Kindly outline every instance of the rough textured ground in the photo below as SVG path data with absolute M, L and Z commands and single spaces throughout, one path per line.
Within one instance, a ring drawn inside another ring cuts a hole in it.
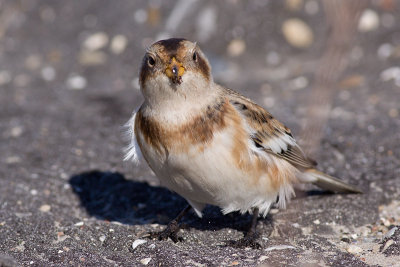
M 216 80 L 254 99 L 299 134 L 304 114 L 304 105 L 328 31 L 321 3 L 311 0 L 290 8 L 279 1 L 178 1 L 0 1 L 0 266 L 138 266 L 256 266 L 262 264 L 269 266 L 400 266 L 400 118 L 400 1 L 376 1 L 368 7 L 379 19 L 377 28 L 358 33 L 349 58 L 350 64 L 338 84 L 331 114 L 318 157 L 321 169 L 360 187 L 365 193 L 361 195 L 329 195 L 317 191 L 299 192 L 285 211 L 273 209 L 268 217 L 259 221 L 262 249 L 235 249 L 225 246 L 224 241 L 238 239 L 250 221 L 249 217 L 236 214 L 222 215 L 216 207 L 207 208 L 203 220 L 190 215 L 183 220 L 185 227 L 179 234 L 185 239 L 181 243 L 148 240 L 142 237 L 146 232 L 160 229 L 184 207 L 185 200 L 161 187 L 146 165 L 135 166 L 122 161 L 125 142 L 122 126 L 142 100 L 137 85 L 138 66 L 147 45 L 167 34 L 196 40 L 211 59 Z M 281 26 L 285 19 L 298 17 L 311 27 L 315 37 L 308 48 L 301 49 L 290 46 L 282 35 Z M 132 244 L 139 239 L 146 241 L 133 249 Z M 214 27 L 206 22 L 215 21 L 219 26 Z

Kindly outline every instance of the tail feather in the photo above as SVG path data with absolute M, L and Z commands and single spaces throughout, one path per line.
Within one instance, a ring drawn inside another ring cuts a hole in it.
M 326 174 L 315 169 L 309 169 L 302 173 L 306 176 L 304 177 L 304 181 L 313 183 L 315 185 L 323 189 L 330 191 L 342 193 L 362 193 L 362 191 L 355 187 L 344 182 L 339 179 Z

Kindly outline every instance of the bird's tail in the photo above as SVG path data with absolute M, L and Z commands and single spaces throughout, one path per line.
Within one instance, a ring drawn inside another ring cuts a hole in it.
M 299 177 L 302 182 L 309 182 L 325 190 L 342 193 L 362 193 L 362 191 L 355 187 L 344 182 L 339 179 L 326 174 L 315 169 L 309 169 L 304 171 L 300 177 Z

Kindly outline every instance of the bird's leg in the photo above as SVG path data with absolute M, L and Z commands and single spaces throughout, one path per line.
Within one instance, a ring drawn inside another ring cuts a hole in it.
M 261 245 L 258 243 L 256 241 L 258 237 L 257 231 L 256 231 L 258 215 L 259 215 L 259 209 L 254 207 L 253 211 L 253 215 L 251 223 L 249 229 L 243 238 L 239 240 L 230 242 L 231 247 L 241 248 L 250 247 L 257 249 L 261 248 Z
M 181 241 L 181 238 L 178 238 L 177 234 L 180 229 L 180 225 L 179 222 L 186 213 L 191 209 L 191 205 L 187 205 L 178 215 L 178 216 L 168 223 L 167 227 L 162 231 L 160 232 L 156 232 L 150 233 L 150 238 L 152 239 L 165 240 L 169 238 L 176 243 L 176 242 Z

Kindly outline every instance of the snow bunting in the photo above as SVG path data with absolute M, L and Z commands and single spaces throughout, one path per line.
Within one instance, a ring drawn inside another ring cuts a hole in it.
M 236 211 L 253 213 L 252 224 L 248 233 L 238 244 L 243 245 L 253 245 L 255 230 L 258 215 L 266 216 L 272 204 L 276 202 L 282 209 L 294 194 L 293 185 L 297 183 L 312 183 L 326 190 L 338 192 L 360 192 L 358 189 L 315 169 L 316 163 L 305 155 L 297 144 L 290 130 L 267 111 L 247 98 L 232 90 L 214 83 L 209 62 L 197 44 L 184 39 L 173 38 L 156 42 L 148 48 L 142 62 L 140 73 L 140 88 L 145 100 L 128 124 L 131 135 L 131 141 L 126 158 L 137 160 L 139 151 L 163 185 L 185 198 L 197 215 L 201 217 L 203 208 L 208 204 L 219 206 L 224 214 Z M 179 228 L 178 221 L 191 207 L 186 207 L 168 226 L 163 232 L 158 234 L 159 238 L 171 238 L 176 241 L 176 234 Z

